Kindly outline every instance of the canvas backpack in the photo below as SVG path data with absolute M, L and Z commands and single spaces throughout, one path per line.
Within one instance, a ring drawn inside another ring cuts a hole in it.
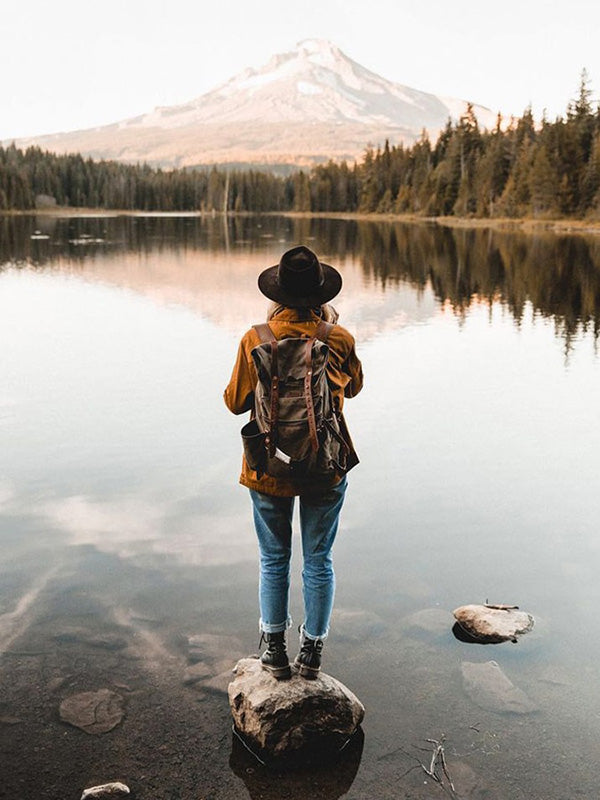
M 327 340 L 334 325 L 321 321 L 313 337 L 277 339 L 268 324 L 254 325 L 261 343 L 252 349 L 251 354 L 258 375 L 252 419 L 242 430 L 245 456 L 250 468 L 256 471 L 259 477 L 263 474 L 302 480 L 330 476 L 335 473 L 345 473 L 350 467 L 349 457 L 351 450 L 340 429 L 340 418 L 336 411 L 327 377 L 329 350 Z

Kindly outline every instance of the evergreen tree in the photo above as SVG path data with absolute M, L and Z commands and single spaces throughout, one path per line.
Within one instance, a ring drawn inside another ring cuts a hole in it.
M 558 201 L 560 185 L 560 180 L 555 167 L 548 155 L 545 145 L 541 145 L 536 151 L 529 177 L 532 216 L 547 215 L 558 210 Z

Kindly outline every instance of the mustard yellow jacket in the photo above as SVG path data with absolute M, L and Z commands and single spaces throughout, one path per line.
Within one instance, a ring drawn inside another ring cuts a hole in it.
M 330 387 L 336 407 L 341 414 L 345 397 L 354 397 L 363 387 L 362 367 L 355 351 L 355 339 L 345 328 L 336 324 L 329 335 L 328 344 L 330 349 L 327 373 Z M 261 343 L 256 331 L 252 328 L 242 336 L 230 381 L 224 393 L 225 404 L 233 414 L 240 414 L 253 410 L 254 393 L 258 378 L 251 354 L 252 349 Z M 322 481 L 318 485 L 313 481 L 299 481 L 263 475 L 259 478 L 243 459 L 239 483 L 257 491 L 276 496 L 288 496 L 317 493 L 325 488 Z M 315 311 L 308 309 L 282 308 L 268 323 L 276 338 L 310 336 L 314 335 L 321 318 Z M 334 475 L 330 484 L 336 484 L 342 476 Z

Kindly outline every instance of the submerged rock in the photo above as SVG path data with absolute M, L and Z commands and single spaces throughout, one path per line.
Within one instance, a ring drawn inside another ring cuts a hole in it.
M 226 659 L 231 660 L 234 664 L 241 656 L 243 651 L 240 641 L 235 637 L 205 633 L 187 636 L 187 641 L 188 657 L 191 663 L 195 663 L 201 661 L 222 661 Z
M 461 667 L 464 690 L 473 701 L 482 708 L 496 712 L 509 712 L 519 714 L 525 714 L 536 710 L 536 706 L 524 692 L 513 684 L 494 660 L 483 663 L 471 662 L 462 662 Z
M 460 626 L 468 635 L 481 642 L 497 643 L 505 641 L 517 642 L 517 637 L 526 633 L 533 628 L 534 620 L 530 614 L 520 611 L 516 607 L 483 605 L 472 604 L 459 607 L 452 613 Z
M 59 712 L 61 720 L 81 729 L 90 734 L 100 734 L 110 731 L 120 723 L 124 716 L 123 700 L 122 696 L 107 689 L 101 689 L 95 692 L 85 692 L 67 697 L 60 705 Z
M 208 634 L 198 634 L 187 637 L 188 665 L 183 676 L 183 683 L 200 692 L 225 693 L 232 676 L 232 669 L 237 661 L 244 655 L 239 641 L 236 637 Z
M 489 773 L 480 774 L 475 771 L 472 766 L 463 761 L 453 761 L 448 767 L 451 778 L 456 790 L 454 796 L 463 800 L 503 800 L 504 796 L 499 794 L 497 789 L 489 782 L 492 777 Z
M 385 632 L 386 626 L 382 618 L 372 612 L 360 609 L 339 608 L 334 610 L 332 618 L 332 626 L 335 630 L 336 638 L 340 640 L 353 641 L 362 641 L 367 638 L 378 636 Z
M 199 661 L 187 667 L 184 673 L 183 682 L 186 685 L 192 685 L 200 681 L 213 677 L 214 673 L 210 666 L 203 661 Z
M 359 726 L 364 716 L 364 706 L 352 692 L 331 676 L 321 673 L 317 680 L 306 680 L 293 670 L 291 679 L 278 681 L 262 669 L 259 659 L 244 658 L 237 663 L 235 679 L 228 686 L 229 701 L 236 729 L 252 749 L 266 757 L 281 758 L 312 756 L 326 757 L 339 751 Z
M 130 790 L 128 786 L 120 782 L 112 782 L 88 788 L 84 790 L 81 796 L 81 800 L 103 800 L 107 797 L 112 799 L 128 797 L 130 794 Z
M 433 607 L 420 610 L 409 615 L 402 620 L 403 626 L 416 633 L 421 633 L 435 638 L 447 635 L 450 631 L 452 626 L 452 617 L 448 611 L 438 608 Z

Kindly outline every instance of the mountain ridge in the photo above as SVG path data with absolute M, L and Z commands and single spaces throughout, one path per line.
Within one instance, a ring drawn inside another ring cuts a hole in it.
M 17 146 L 37 145 L 55 152 L 79 152 L 87 156 L 127 162 L 146 162 L 157 166 L 176 167 L 234 163 L 307 166 L 327 160 L 354 160 L 361 156 L 368 145 L 382 145 L 387 138 L 392 144 L 412 144 L 426 129 L 433 138 L 444 127 L 449 117 L 455 120 L 467 109 L 467 101 L 427 93 L 387 80 L 350 59 L 337 46 L 326 40 L 310 39 L 298 43 L 294 50 L 274 55 L 261 68 L 250 67 L 209 91 L 183 104 L 158 107 L 145 114 L 95 128 L 16 140 Z M 473 105 L 482 127 L 492 127 L 496 117 L 488 108 Z

